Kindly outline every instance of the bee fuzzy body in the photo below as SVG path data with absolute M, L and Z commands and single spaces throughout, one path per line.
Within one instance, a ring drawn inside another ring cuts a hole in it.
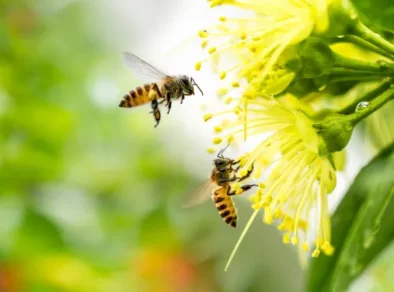
M 249 170 L 247 174 L 242 177 L 237 177 L 236 175 L 239 168 L 240 167 L 236 166 L 239 162 L 225 157 L 223 156 L 223 152 L 226 148 L 219 152 L 217 159 L 214 160 L 214 167 L 212 171 L 210 179 L 218 188 L 214 192 L 212 196 L 215 206 L 225 223 L 233 227 L 236 227 L 238 217 L 236 207 L 231 197 L 238 193 L 232 189 L 231 183 L 235 181 L 239 182 L 249 177 L 252 171 L 253 171 L 253 167 Z M 243 190 L 242 191 L 246 191 L 257 185 L 253 184 L 253 185 L 248 184 L 239 187 Z
M 119 105 L 121 107 L 127 108 L 134 107 L 142 105 L 144 105 L 151 102 L 152 100 L 153 99 L 162 97 L 161 91 L 159 89 L 157 84 L 155 83 L 149 83 L 151 84 L 146 84 L 142 86 L 137 87 L 134 89 L 130 91 L 125 95 L 124 96 Z
M 219 214 L 221 216 L 225 223 L 235 228 L 237 224 L 237 211 L 234 203 L 231 197 L 228 195 L 231 189 L 229 180 L 234 171 L 231 167 L 232 160 L 224 160 L 223 168 L 219 167 L 216 165 L 212 171 L 211 176 L 211 181 L 219 187 L 213 192 L 212 199 Z
M 159 108 L 159 104 L 166 101 L 167 113 L 171 111 L 172 100 L 181 99 L 181 104 L 186 96 L 194 95 L 194 87 L 197 87 L 203 96 L 202 91 L 193 78 L 185 75 L 171 76 L 162 72 L 150 64 L 135 55 L 131 53 L 125 52 L 124 55 L 124 62 L 133 72 L 137 78 L 140 77 L 140 79 L 150 83 L 138 87 L 130 91 L 124 96 L 118 107 L 127 108 L 135 107 L 149 103 L 151 103 L 152 111 L 156 123 L 155 127 L 159 124 L 161 115 Z
M 233 183 L 236 182 L 240 182 L 250 177 L 250 176 L 253 171 L 253 165 L 248 169 L 246 174 L 238 177 L 238 171 L 240 168 L 240 160 L 234 160 L 223 156 L 223 152 L 228 146 L 218 153 L 217 157 L 213 162 L 214 167 L 211 172 L 210 178 L 195 191 L 185 206 L 191 206 L 203 202 L 208 198 L 210 193 L 218 213 L 226 224 L 232 227 L 236 227 L 238 218 L 237 211 L 232 196 L 241 194 L 246 191 L 258 186 L 257 184 L 247 184 L 239 185 L 235 190 Z
M 220 216 L 221 216 L 225 223 L 233 227 L 237 227 L 237 212 L 235 206 L 231 197 L 227 195 L 227 194 L 229 190 L 229 186 L 224 186 L 226 187 L 221 187 L 216 190 L 212 196 L 212 200 L 214 201 L 216 209 L 217 209 Z

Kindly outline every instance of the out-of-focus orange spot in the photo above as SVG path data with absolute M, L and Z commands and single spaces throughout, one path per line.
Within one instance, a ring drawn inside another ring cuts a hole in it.
M 9 265 L 4 265 L 0 264 L 0 291 L 12 292 L 21 291 L 21 285 L 20 272 L 17 267 Z
M 17 8 L 10 10 L 10 12 L 6 15 L 5 20 L 6 24 L 16 33 L 25 34 L 33 32 L 37 27 L 38 25 L 38 20 L 36 16 L 32 10 L 24 8 Z
M 132 271 L 143 281 L 144 291 L 154 291 L 159 287 L 161 291 L 165 292 L 170 291 L 175 292 L 188 291 L 192 286 L 196 279 L 196 269 L 193 263 L 185 255 L 172 251 L 145 249 L 139 253 L 132 263 Z

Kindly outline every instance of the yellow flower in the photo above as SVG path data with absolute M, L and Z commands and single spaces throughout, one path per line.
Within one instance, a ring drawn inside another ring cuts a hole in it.
M 228 111 L 216 115 L 235 116 L 235 118 L 226 119 L 221 125 L 221 131 L 215 139 L 230 135 L 235 140 L 242 138 L 245 114 L 247 115 L 247 129 L 250 136 L 262 137 L 262 141 L 251 151 L 241 157 L 241 168 L 238 172 L 240 176 L 254 165 L 253 177 L 261 182 L 257 191 L 251 198 L 252 206 L 255 210 L 234 251 L 235 252 L 252 222 L 259 212 L 263 209 L 263 221 L 268 224 L 278 222 L 278 229 L 284 232 L 283 243 L 300 244 L 303 250 L 309 251 L 309 244 L 310 222 L 316 227 L 315 247 L 312 251 L 312 256 L 316 257 L 321 251 L 327 254 L 332 254 L 333 248 L 330 243 L 330 221 L 328 210 L 327 196 L 334 190 L 336 183 L 336 173 L 330 161 L 329 155 L 324 149 L 324 143 L 313 127 L 314 121 L 306 115 L 299 104 L 289 96 L 285 96 L 279 99 L 264 99 L 258 98 L 249 100 L 247 109 Z M 311 218 L 311 211 L 314 207 L 316 211 L 316 218 Z
M 252 12 L 252 16 L 240 18 L 219 17 L 219 24 L 214 28 L 200 31 L 199 35 L 203 38 L 205 43 L 208 41 L 211 45 L 208 49 L 210 56 L 195 67 L 201 68 L 202 62 L 229 53 L 233 60 L 235 55 L 236 59 L 231 68 L 220 70 L 220 78 L 224 79 L 232 71 L 237 71 L 236 84 L 242 79 L 247 80 L 247 91 L 253 95 L 268 95 L 280 93 L 289 85 L 295 76 L 294 72 L 287 70 L 285 66 L 286 61 L 295 54 L 291 47 L 306 39 L 312 32 L 319 33 L 325 31 L 328 27 L 328 17 L 327 8 L 329 0 L 304 0 L 300 1 L 288 0 L 211 0 L 211 8 L 223 4 L 231 5 Z

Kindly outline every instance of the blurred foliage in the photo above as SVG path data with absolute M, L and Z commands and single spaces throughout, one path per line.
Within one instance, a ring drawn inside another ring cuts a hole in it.
M 1 213 L 0 233 L 4 239 L 0 245 L 0 253 L 3 263 L 0 267 L 0 291 L 18 291 L 25 288 L 30 291 L 109 291 L 114 284 L 118 292 L 132 285 L 125 273 L 132 273 L 131 245 L 136 244 L 135 238 L 146 225 L 154 208 L 166 208 L 165 200 L 186 188 L 191 180 L 166 158 L 164 150 L 156 146 L 157 139 L 142 125 L 132 134 L 128 130 L 137 120 L 128 120 L 118 114 L 115 106 L 110 109 L 102 109 L 95 103 L 89 83 L 96 70 L 106 70 L 102 60 L 112 61 L 109 53 L 98 32 L 91 32 L 85 16 L 89 10 L 85 3 L 70 3 L 60 8 L 55 4 L 42 7 L 30 3 L 2 1 L 0 9 L 1 52 L 0 57 L 0 128 L 1 165 L 0 170 L 0 208 L 6 211 Z M 172 240 L 171 234 L 163 230 L 162 241 Z M 168 214 L 164 210 L 157 220 L 161 221 Z M 138 196 L 129 196 L 138 189 Z M 157 205 L 149 206 L 154 200 Z
M 393 210 L 394 204 L 392 197 L 394 190 L 394 178 L 391 173 L 394 166 L 394 143 L 384 150 L 363 169 L 362 169 L 332 217 L 332 230 L 333 244 L 336 249 L 335 254 L 330 257 L 323 256 L 312 262 L 308 278 L 308 291 L 345 291 L 354 278 L 360 275 L 372 260 L 388 245 L 392 242 L 394 234 L 394 226 L 386 222 L 392 222 L 394 214 Z
M 359 11 L 361 15 L 365 18 L 364 21 L 377 27 L 381 28 L 382 31 L 390 30 L 392 34 L 394 31 L 394 9 L 392 1 L 384 0 L 354 0 L 352 1 Z
M 354 291 L 369 291 L 364 280 L 374 278 L 372 282 L 377 291 L 391 291 L 393 286 L 391 282 L 384 279 L 383 267 L 390 271 L 391 267 L 386 262 L 379 260 L 384 252 L 392 243 L 394 231 L 392 224 L 394 203 L 392 199 L 394 183 L 392 175 L 393 161 L 392 115 L 391 110 L 394 104 L 390 102 L 381 110 L 373 115 L 366 121 L 368 142 L 378 149 L 386 148 L 360 172 L 332 217 L 332 231 L 333 245 L 336 249 L 332 257 L 320 257 L 315 261 L 311 262 L 307 278 L 307 291 L 346 291 L 354 280 L 361 276 L 354 286 Z M 389 39 L 393 39 L 394 24 L 393 19 L 394 10 L 392 1 L 353 0 L 352 1 L 359 10 L 365 23 L 369 26 Z M 363 93 L 358 92 L 357 96 Z

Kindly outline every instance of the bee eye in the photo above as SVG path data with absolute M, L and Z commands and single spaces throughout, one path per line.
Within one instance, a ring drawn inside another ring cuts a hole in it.
M 218 160 L 215 160 L 215 164 L 217 167 L 221 167 L 226 165 L 227 163 L 227 162 L 220 159 L 216 159 Z
M 187 85 L 189 82 L 187 78 L 186 77 L 182 77 L 184 78 L 181 78 L 181 82 L 185 85 Z

